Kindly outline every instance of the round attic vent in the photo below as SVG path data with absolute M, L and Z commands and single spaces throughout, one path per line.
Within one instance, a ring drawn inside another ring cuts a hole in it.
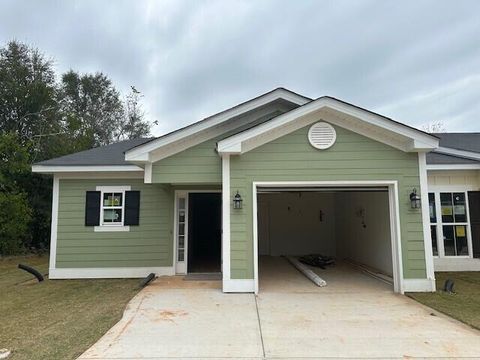
M 308 138 L 311 145 L 317 149 L 321 149 L 322 150 L 330 148 L 334 144 L 336 140 L 336 132 L 334 128 L 329 124 L 325 122 L 318 122 L 310 127 L 308 134 Z

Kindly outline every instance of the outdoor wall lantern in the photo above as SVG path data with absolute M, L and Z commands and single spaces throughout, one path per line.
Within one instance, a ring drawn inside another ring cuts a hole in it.
M 419 194 L 418 196 L 417 191 L 415 187 L 412 192 L 411 194 L 410 192 L 410 197 L 411 207 L 412 209 L 416 209 L 420 208 L 421 204 L 421 200 Z
M 233 200 L 233 208 L 236 209 L 242 209 L 242 204 L 243 200 L 240 195 L 237 189 L 237 192 L 234 197 Z

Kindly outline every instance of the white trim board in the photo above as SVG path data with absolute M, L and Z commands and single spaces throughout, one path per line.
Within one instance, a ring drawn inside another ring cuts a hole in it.
M 228 154 L 222 156 L 222 277 L 223 283 L 230 281 L 231 271 L 231 251 L 230 212 L 230 157 Z M 222 291 L 226 291 L 224 286 Z
M 404 292 L 435 292 L 436 287 L 435 284 L 435 280 L 433 279 L 405 279 L 403 280 L 404 286 Z
M 49 268 L 54 270 L 56 267 L 56 258 L 57 242 L 58 220 L 59 191 L 59 177 L 55 174 L 53 179 L 52 200 L 52 209 L 51 228 L 50 251 L 49 264 Z
M 228 293 L 234 293 L 255 292 L 259 292 L 255 290 L 255 280 L 253 279 L 223 279 L 223 280 L 222 284 L 223 292 Z
M 480 170 L 480 163 L 478 164 L 431 164 L 426 166 L 427 171 L 433 171 L 438 170 L 436 171 L 443 170 Z
M 134 165 L 100 165 L 78 166 L 74 165 L 62 166 L 33 165 L 32 165 L 32 172 L 37 173 L 44 173 L 48 174 L 55 173 L 63 173 L 86 172 L 135 172 L 144 171 L 144 169 L 138 166 Z
M 421 151 L 418 155 L 419 168 L 420 190 L 421 205 L 422 219 L 423 229 L 424 245 L 426 268 L 427 279 L 433 280 L 435 279 L 433 259 L 433 254 L 431 238 L 430 217 L 429 210 L 428 183 L 426 165 L 426 154 Z
M 128 161 L 151 161 L 149 153 L 163 147 L 168 146 L 192 136 L 198 135 L 198 133 L 219 125 L 233 117 L 239 116 L 276 100 L 282 99 L 298 105 L 304 105 L 312 100 L 292 92 L 286 89 L 278 88 L 234 107 L 207 118 L 202 121 L 195 123 L 191 125 L 129 150 L 125 152 L 125 159 Z
M 119 268 L 49 268 L 49 279 L 78 279 L 101 278 L 141 278 L 145 277 L 151 273 L 155 273 L 156 276 L 168 276 L 175 275 L 175 271 L 173 267 L 123 267 Z
M 270 182 L 253 182 L 252 187 L 252 204 L 253 243 L 254 289 L 257 294 L 259 289 L 258 284 L 259 279 L 258 270 L 258 227 L 257 204 L 257 198 L 258 188 L 265 187 L 279 187 L 286 188 L 307 187 L 311 186 L 318 187 L 325 186 L 346 187 L 351 186 L 373 187 L 381 185 L 388 187 L 389 195 L 390 217 L 392 260 L 394 287 L 394 291 L 400 293 L 404 293 L 403 274 L 402 252 L 401 243 L 400 218 L 398 194 L 398 182 L 395 180 L 373 180 L 369 181 L 298 181 L 284 182 L 280 181 Z M 224 246 L 230 246 L 229 242 L 224 244 Z
M 439 139 L 435 137 L 371 112 L 329 97 L 321 97 L 300 107 L 278 116 L 267 122 L 220 141 L 216 146 L 219 153 L 241 154 L 317 121 L 326 121 L 348 129 L 382 142 L 404 151 L 429 151 L 438 147 Z M 359 121 L 349 123 L 345 120 L 339 118 L 335 120 L 329 116 L 327 120 L 319 116 L 319 112 L 325 109 L 358 119 Z M 379 136 L 373 135 L 380 132 Z

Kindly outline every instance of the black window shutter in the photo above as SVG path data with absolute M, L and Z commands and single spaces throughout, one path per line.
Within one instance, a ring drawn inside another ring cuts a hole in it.
M 100 205 L 101 191 L 87 191 L 86 194 L 85 220 L 85 226 L 98 226 L 100 222 Z
M 480 191 L 472 191 L 468 193 L 469 207 L 469 211 L 471 230 L 472 239 L 473 255 L 474 258 L 480 258 Z
M 125 191 L 125 210 L 124 225 L 139 225 L 140 200 L 140 191 Z

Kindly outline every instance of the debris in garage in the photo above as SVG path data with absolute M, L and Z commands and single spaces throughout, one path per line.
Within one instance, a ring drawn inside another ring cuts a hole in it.
M 306 255 L 299 258 L 299 261 L 303 263 L 311 266 L 320 267 L 321 269 L 325 269 L 327 267 L 325 266 L 334 265 L 335 261 L 332 257 L 319 254 L 309 254 L 311 255 Z
M 323 287 L 327 285 L 326 281 L 324 280 L 315 273 L 304 264 L 300 262 L 297 258 L 291 257 L 286 257 L 289 262 L 309 279 L 319 287 Z

